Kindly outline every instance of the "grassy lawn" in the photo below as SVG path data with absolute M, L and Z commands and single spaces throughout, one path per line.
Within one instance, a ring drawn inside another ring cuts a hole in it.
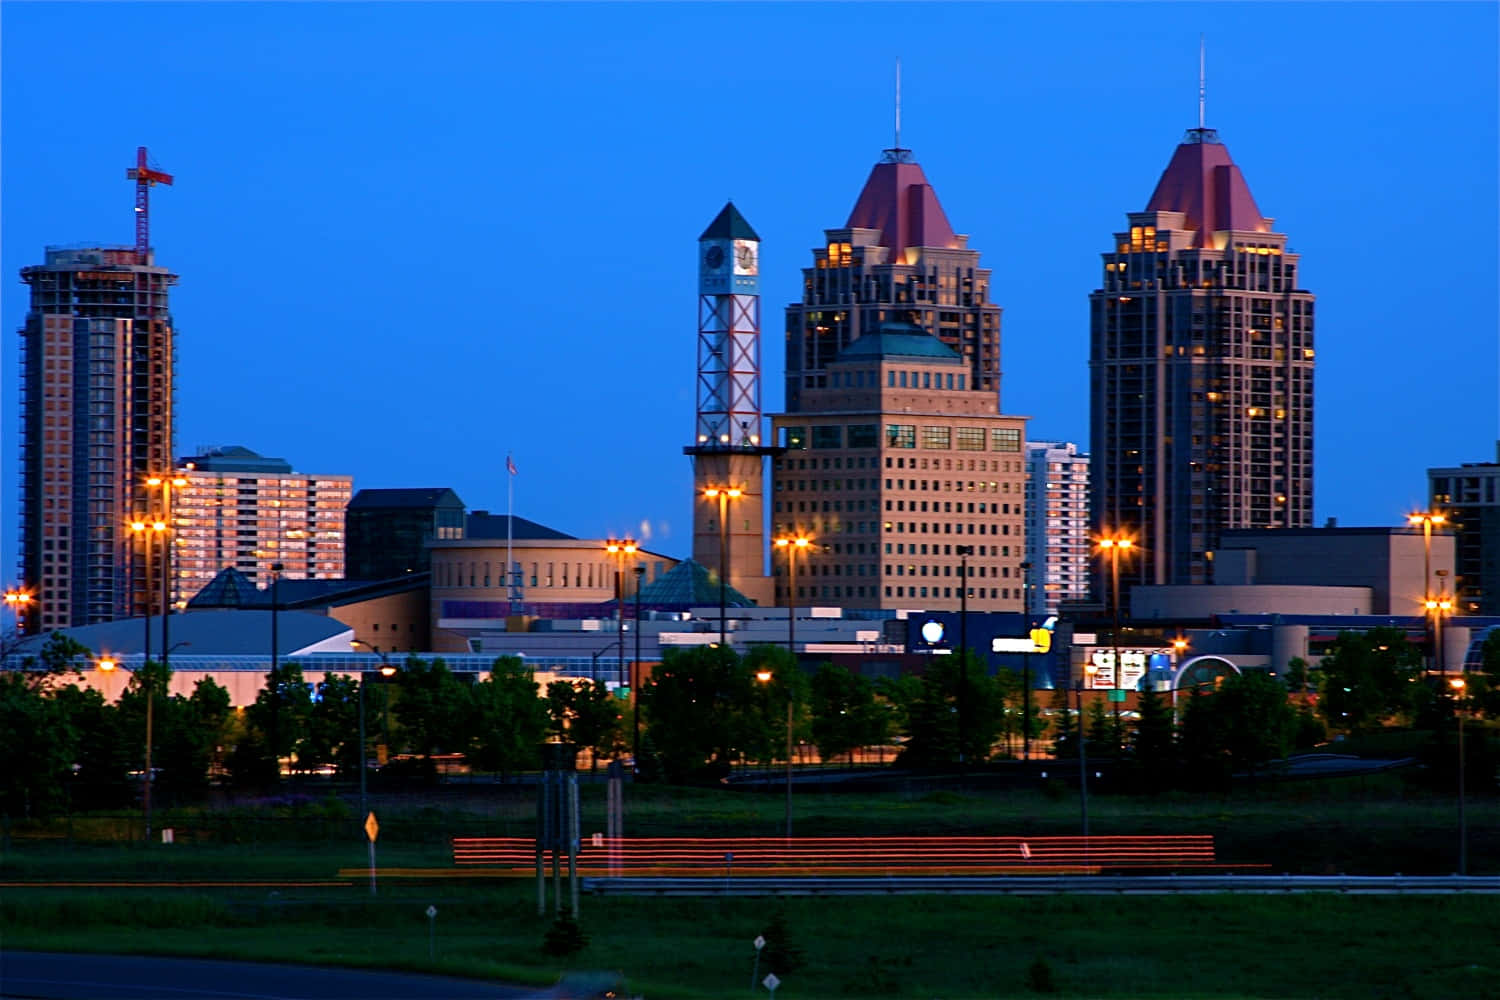
M 1018 899 L 925 897 L 763 900 L 583 898 L 581 923 L 591 942 L 570 966 L 622 971 L 635 989 L 652 998 L 749 995 L 754 940 L 778 907 L 784 909 L 792 940 L 805 954 L 805 966 L 786 975 L 780 995 L 788 997 L 1006 997 L 1031 995 L 1029 969 L 1039 968 L 1062 995 L 1129 997 L 1500 997 L 1500 965 L 1493 938 L 1494 898 L 1196 897 Z M 564 967 L 539 952 L 546 921 L 536 916 L 533 885 L 509 881 L 480 887 L 389 885 L 374 902 L 359 888 L 270 895 L 263 891 L 86 893 L 82 890 L 8 890 L 0 903 L 6 947 L 193 955 L 372 966 L 547 983 Z M 436 962 L 428 963 L 426 906 L 438 906 Z
M 1500 951 L 1493 945 L 1500 904 L 1494 897 L 1182 897 L 1058 898 L 918 897 L 761 900 L 585 898 L 580 921 L 591 942 L 571 966 L 621 971 L 651 999 L 749 995 L 754 938 L 781 908 L 806 965 L 783 977 L 785 997 L 1004 997 L 1029 995 L 1047 979 L 1060 995 L 1131 997 L 1500 997 Z M 9 887 L 0 892 L 0 936 L 6 947 L 156 953 L 375 966 L 542 983 L 553 981 L 564 966 L 539 951 L 548 920 L 536 916 L 534 885 L 525 879 L 425 884 L 388 879 L 373 900 L 359 882 L 337 887 L 113 889 Z M 1277 872 L 1444 873 L 1454 871 L 1456 802 L 1389 775 L 1265 786 L 1224 796 L 1092 797 L 1093 833 L 1213 833 L 1220 858 Z M 367 860 L 355 812 L 337 798 L 305 796 L 249 808 L 164 812 L 156 820 L 179 834 L 173 846 L 121 842 L 133 818 L 78 817 L 52 824 L 15 824 L 0 860 L 0 880 L 326 880 Z M 798 792 L 795 803 L 798 835 L 1078 833 L 1079 805 L 1075 790 L 958 792 L 915 781 L 909 788 L 881 795 Z M 452 835 L 528 835 L 535 820 L 533 790 L 478 785 L 465 791 L 376 798 L 381 867 L 449 867 Z M 783 818 L 780 794 L 644 786 L 627 790 L 626 832 L 633 835 L 776 836 Z M 1500 802 L 1469 800 L 1471 873 L 1500 874 Z M 605 828 L 603 785 L 582 787 L 583 835 Z M 436 962 L 428 963 L 427 905 L 438 906 Z

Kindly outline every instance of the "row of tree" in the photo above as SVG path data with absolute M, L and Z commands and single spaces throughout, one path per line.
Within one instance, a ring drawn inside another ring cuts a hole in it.
M 552 682 L 544 691 L 518 658 L 500 658 L 482 682 L 459 677 L 439 659 L 410 658 L 388 684 L 331 674 L 312 687 L 294 660 L 269 673 L 253 705 L 232 711 L 227 691 L 210 679 L 199 680 L 190 695 L 169 695 L 170 673 L 155 661 L 134 673 L 113 704 L 95 690 L 61 682 L 68 672 L 93 668 L 90 651 L 56 634 L 31 668 L 0 673 L 0 812 L 9 815 L 124 805 L 136 797 L 144 764 L 147 690 L 152 691 L 154 787 L 165 802 L 199 797 L 216 777 L 250 788 L 275 784 L 286 768 L 356 774 L 362 754 L 358 734 L 363 713 L 368 741 L 407 759 L 402 765 L 430 776 L 439 755 L 460 755 L 471 768 L 506 775 L 538 766 L 538 744 L 559 737 L 591 750 L 594 761 L 635 753 L 639 776 L 677 782 L 715 780 L 736 764 L 785 761 L 789 726 L 794 753 L 814 748 L 822 761 L 852 760 L 862 748 L 899 746 L 897 761 L 910 767 L 941 767 L 1014 755 L 1027 738 L 1067 759 L 1078 757 L 1081 727 L 1088 756 L 1128 763 L 1148 788 L 1249 770 L 1325 739 L 1326 729 L 1355 732 L 1386 724 L 1438 727 L 1453 711 L 1455 692 L 1424 677 L 1418 656 L 1398 629 L 1342 634 L 1316 671 L 1295 660 L 1281 680 L 1262 674 L 1233 675 L 1173 706 L 1151 690 L 1138 698 L 1138 718 L 1129 726 L 1097 700 L 1081 715 L 1058 690 L 1044 713 L 1009 670 L 990 676 L 979 662 L 957 656 L 935 658 L 922 676 L 870 679 L 829 664 L 807 674 L 779 647 L 755 647 L 743 655 L 714 646 L 671 652 L 633 699 L 616 697 L 598 682 Z M 1486 646 L 1485 671 L 1469 675 L 1464 708 L 1489 718 L 1500 717 L 1500 639 L 1498 634 Z

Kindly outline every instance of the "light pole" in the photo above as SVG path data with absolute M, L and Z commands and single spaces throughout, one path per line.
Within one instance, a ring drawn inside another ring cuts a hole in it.
M 617 638 L 620 654 L 616 674 L 617 684 L 623 671 L 623 617 L 624 585 L 624 564 L 627 556 L 633 558 L 638 549 L 637 543 L 631 539 L 619 539 L 609 538 L 606 544 L 606 551 L 615 558 L 616 566 L 614 577 L 617 629 Z
M 1029 760 L 1031 679 L 1030 678 L 1030 653 L 1023 657 L 1023 716 L 1022 720 L 1023 736 L 1023 760 Z M 1024 607 L 1026 618 L 1028 636 L 1034 625 L 1032 615 L 1032 562 L 1026 561 L 1020 564 L 1024 577 L 1025 594 Z
M 172 489 L 185 487 L 189 484 L 186 478 L 175 475 L 171 477 L 151 476 L 145 481 L 148 487 L 161 489 L 163 498 L 163 518 L 154 523 L 153 529 L 162 535 L 162 597 L 163 611 L 162 634 L 162 662 L 164 667 L 169 665 L 169 655 L 171 648 L 169 636 L 169 626 L 172 599 L 173 573 L 172 547 L 176 543 L 172 507 Z
M 152 578 L 152 541 L 148 532 L 162 533 L 166 527 L 165 522 L 158 520 L 137 520 L 131 523 L 132 532 L 141 539 L 144 565 L 144 647 L 144 662 L 150 662 L 152 630 L 151 622 L 154 599 L 154 590 Z
M 364 823 L 368 815 L 367 804 L 367 776 L 365 691 L 367 672 L 362 665 L 359 669 L 358 690 L 358 746 L 357 763 L 359 776 L 360 822 Z M 396 668 L 388 662 L 386 655 L 379 647 L 360 640 L 351 640 L 351 645 L 364 645 L 382 658 L 379 673 L 388 679 L 396 673 Z
M 143 777 L 143 809 L 145 840 L 148 846 L 151 842 L 152 826 L 152 811 L 151 798 L 152 778 L 153 711 L 154 693 L 150 678 L 149 665 L 149 658 L 143 660 L 141 678 L 141 684 L 146 697 L 145 736 L 145 759 Z M 98 670 L 107 675 L 114 671 L 119 664 L 114 658 L 104 657 L 97 662 Z
M 739 499 L 743 494 L 742 489 L 731 487 L 711 487 L 704 490 L 704 497 L 711 499 L 717 499 L 719 511 L 720 558 L 719 579 L 721 647 L 727 648 L 727 587 L 729 548 L 727 521 L 727 504 L 730 499 Z
M 1446 516 L 1439 512 L 1419 512 L 1409 515 L 1408 522 L 1414 526 L 1419 524 L 1423 527 L 1424 547 L 1424 564 L 1423 595 L 1424 599 L 1431 596 L 1431 570 L 1430 553 L 1432 530 L 1435 525 L 1440 526 L 1446 524 Z
M 1465 765 L 1463 699 L 1466 692 L 1466 677 L 1457 677 L 1449 681 L 1457 699 L 1456 710 L 1458 729 L 1458 810 L 1459 836 L 1459 876 L 1467 875 L 1467 846 L 1465 800 L 1466 793 L 1465 780 Z
M 630 687 L 632 706 L 632 722 L 633 728 L 631 750 L 633 771 L 638 765 L 639 721 L 639 691 L 641 655 L 641 593 L 646 567 L 637 565 L 634 569 L 636 580 L 636 615 L 635 653 L 631 668 Z
M 795 619 L 796 593 L 795 589 L 796 573 L 796 554 L 798 550 L 807 550 L 813 540 L 805 535 L 777 537 L 774 541 L 774 546 L 785 551 L 788 565 L 788 588 L 787 592 L 788 622 L 788 651 L 795 663 Z
M 4 659 L 8 659 L 13 638 L 18 639 L 22 635 L 26 634 L 25 615 L 36 599 L 30 592 L 18 589 L 6 590 L 4 596 L 5 606 L 11 610 L 14 617 L 15 627 L 15 636 L 5 636 L 0 642 L 0 654 Z
M 786 698 L 786 760 L 785 783 L 785 838 L 790 841 L 792 834 L 792 762 L 793 742 L 792 738 L 793 722 L 793 692 L 790 674 L 785 678 Z M 770 670 L 759 670 L 756 675 L 758 682 L 768 683 L 774 678 Z M 790 663 L 787 669 L 792 670 Z
M 1133 541 L 1127 537 L 1116 536 L 1099 539 L 1098 546 L 1109 553 L 1111 566 L 1111 598 L 1113 623 L 1112 636 L 1113 658 L 1113 689 L 1111 693 L 1116 735 L 1120 733 L 1120 706 L 1124 696 L 1123 667 L 1120 657 L 1119 643 L 1120 621 L 1119 576 L 1119 557 L 1122 551 L 1130 551 L 1133 547 Z
M 1446 678 L 1446 664 L 1442 642 L 1442 626 L 1443 616 L 1451 613 L 1454 606 L 1453 600 L 1449 598 L 1444 589 L 1435 596 L 1429 594 L 1425 606 L 1433 635 L 1433 656 L 1441 677 Z
M 959 737 L 958 751 L 960 770 L 964 768 L 965 760 L 966 720 L 965 705 L 967 698 L 967 655 L 968 651 L 967 636 L 967 559 L 973 552 L 973 545 L 957 545 L 954 550 L 960 558 L 960 648 L 959 652 L 960 672 L 960 682 L 957 701 Z

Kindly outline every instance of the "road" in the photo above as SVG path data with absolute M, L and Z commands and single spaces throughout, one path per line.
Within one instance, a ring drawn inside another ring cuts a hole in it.
M 552 991 L 489 982 L 420 975 L 308 966 L 149 957 L 10 951 L 0 952 L 0 1000 L 218 1000 L 499 1000 L 553 996 Z

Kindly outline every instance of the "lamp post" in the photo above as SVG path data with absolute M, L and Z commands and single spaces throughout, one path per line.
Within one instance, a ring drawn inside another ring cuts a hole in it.
M 1414 513 L 1408 516 L 1408 523 L 1415 526 L 1420 524 L 1423 528 L 1424 546 L 1424 561 L 1423 598 L 1431 597 L 1431 567 L 1430 554 L 1432 530 L 1435 525 L 1440 526 L 1446 524 L 1446 516 L 1439 512 L 1431 511 Z
M 162 518 L 153 524 L 153 529 L 161 534 L 162 548 L 162 599 L 163 611 L 162 634 L 162 666 L 169 666 L 169 654 L 172 647 L 169 638 L 170 616 L 172 608 L 173 570 L 172 548 L 175 543 L 172 496 L 172 489 L 186 487 L 189 480 L 179 475 L 169 476 L 151 476 L 145 481 L 148 487 L 162 489 Z
M 1099 539 L 1098 546 L 1109 554 L 1111 566 L 1111 598 L 1113 623 L 1112 634 L 1113 660 L 1113 689 L 1111 694 L 1116 734 L 1120 732 L 1120 706 L 1123 699 L 1123 665 L 1120 658 L 1119 642 L 1120 622 L 1119 577 L 1119 559 L 1121 552 L 1133 549 L 1133 541 L 1127 537 L 1117 536 Z
M 149 665 L 149 658 L 143 659 L 141 684 L 146 697 L 145 738 L 145 757 L 143 777 L 143 809 L 145 840 L 148 845 L 151 841 L 152 827 L 152 815 L 151 792 L 153 780 L 152 767 L 153 718 L 154 691 L 150 680 Z M 114 658 L 106 656 L 97 661 L 98 670 L 107 675 L 113 672 L 120 664 Z
M 813 540 L 805 535 L 777 537 L 774 541 L 774 547 L 785 550 L 788 567 L 788 588 L 787 592 L 788 622 L 788 651 L 795 663 L 795 611 L 796 599 L 795 583 L 796 577 L 796 553 L 800 550 L 807 550 Z
M 1031 680 L 1030 675 L 1030 653 L 1023 657 L 1023 716 L 1022 720 L 1023 736 L 1023 760 L 1029 760 Z M 1025 598 L 1024 603 L 1028 636 L 1034 625 L 1032 615 L 1032 562 L 1024 561 L 1020 565 L 1024 575 Z
M 359 669 L 358 688 L 358 744 L 357 763 L 359 778 L 360 822 L 364 824 L 367 814 L 367 779 L 365 691 L 367 672 L 361 664 Z M 396 668 L 389 663 L 385 653 L 379 647 L 360 640 L 351 640 L 351 645 L 364 645 L 382 658 L 379 673 L 388 679 L 396 673 Z
M 721 647 L 727 648 L 727 589 L 729 546 L 727 523 L 727 504 L 730 499 L 739 499 L 743 494 L 742 489 L 731 487 L 711 487 L 704 490 L 704 497 L 710 499 L 717 499 L 719 511 L 720 558 L 719 579 Z
M 967 638 L 967 559 L 973 552 L 973 545 L 957 545 L 954 552 L 960 557 L 960 647 L 959 651 L 960 673 L 960 682 L 957 701 L 959 737 L 958 751 L 960 770 L 964 768 L 965 760 L 966 718 L 965 708 L 967 683 L 967 655 L 968 651 Z
M 3 659 L 8 659 L 13 638 L 17 639 L 26 632 L 24 616 L 35 601 L 35 597 L 30 592 L 18 589 L 6 590 L 4 596 L 5 606 L 11 610 L 14 617 L 15 627 L 15 636 L 5 636 L 0 641 L 0 666 L 3 666 Z
M 131 523 L 131 531 L 141 539 L 144 565 L 144 614 L 143 618 L 144 630 L 144 662 L 149 662 L 151 657 L 152 635 L 151 621 L 154 601 L 154 590 L 152 576 L 152 549 L 153 543 L 149 533 L 153 532 L 158 533 L 165 531 L 166 526 L 164 522 L 159 520 L 136 520 Z
M 617 665 L 616 678 L 618 683 L 622 672 L 623 656 L 623 612 L 624 590 L 624 564 L 627 556 L 633 558 L 638 548 L 637 543 L 631 539 L 619 539 L 609 538 L 606 544 L 606 551 L 615 558 L 616 566 L 614 577 L 617 629 L 620 656 Z
M 1465 800 L 1466 793 L 1465 780 L 1465 767 L 1463 699 L 1466 692 L 1466 677 L 1457 677 L 1448 681 L 1455 694 L 1458 735 L 1458 812 L 1459 834 L 1459 876 L 1467 875 L 1467 846 Z
M 1430 594 L 1425 602 L 1425 606 L 1433 634 L 1433 656 L 1441 677 L 1446 678 L 1446 663 L 1442 642 L 1442 628 L 1443 616 L 1451 614 L 1454 604 L 1445 589 L 1434 596 Z
M 793 715 L 793 692 L 790 675 L 785 682 L 786 694 L 786 760 L 785 783 L 785 838 L 790 841 L 792 834 L 792 762 L 793 742 L 792 737 Z M 756 675 L 758 682 L 769 683 L 773 678 L 773 674 L 768 670 L 759 670 Z M 789 665 L 788 670 L 793 668 Z
M 638 765 L 638 749 L 640 728 L 639 717 L 639 694 L 641 651 L 641 594 L 644 577 L 646 571 L 644 566 L 635 566 L 634 571 L 636 578 L 636 616 L 635 653 L 631 668 L 630 687 L 632 706 L 632 722 L 633 728 L 631 748 L 633 771 Z

